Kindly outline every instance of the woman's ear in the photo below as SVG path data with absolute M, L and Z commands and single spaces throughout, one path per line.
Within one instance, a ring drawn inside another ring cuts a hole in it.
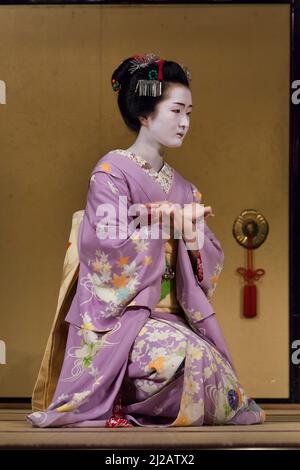
M 143 126 L 147 127 L 148 123 L 148 118 L 144 116 L 139 116 L 138 118 L 141 124 L 141 126 Z

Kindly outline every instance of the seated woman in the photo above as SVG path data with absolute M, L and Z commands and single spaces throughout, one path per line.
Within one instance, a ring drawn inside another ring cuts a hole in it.
M 51 384 L 54 392 L 50 403 L 30 414 L 27 419 L 36 427 L 71 426 L 104 427 L 125 426 L 190 426 L 263 423 L 264 411 L 246 394 L 236 375 L 231 357 L 219 328 L 210 300 L 223 264 L 223 254 L 220 244 L 205 222 L 213 210 L 201 204 L 201 195 L 195 186 L 164 161 L 164 148 L 180 147 L 189 128 L 192 103 L 189 71 L 178 63 L 164 60 L 150 53 L 125 59 L 112 75 L 113 90 L 118 93 L 118 105 L 125 124 L 138 136 L 130 148 L 111 150 L 98 161 L 91 174 L 86 206 L 78 231 L 78 280 L 65 320 L 68 326 L 66 343 L 58 348 L 64 356 L 57 382 Z M 49 348 L 44 360 L 55 364 L 55 349 Z

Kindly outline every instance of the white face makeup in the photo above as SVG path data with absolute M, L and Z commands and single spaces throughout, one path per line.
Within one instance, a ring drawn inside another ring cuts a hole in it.
M 192 99 L 191 92 L 187 87 L 177 84 L 175 84 L 170 86 L 166 93 L 167 97 L 161 102 L 157 106 L 155 110 L 155 114 L 148 117 L 148 132 L 152 139 L 163 146 L 168 147 L 178 147 L 182 144 L 184 137 L 188 131 L 190 123 L 190 116 L 192 108 Z M 179 132 L 183 136 L 178 136 Z

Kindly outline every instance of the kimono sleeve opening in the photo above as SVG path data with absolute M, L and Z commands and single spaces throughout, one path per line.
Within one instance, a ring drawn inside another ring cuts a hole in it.
M 216 287 L 219 275 L 222 269 L 224 260 L 224 254 L 220 243 L 207 225 L 204 219 L 204 239 L 203 246 L 199 249 L 199 253 L 194 267 L 194 271 L 196 280 L 209 301 Z M 226 342 L 218 324 L 215 312 L 212 315 L 193 323 L 193 327 L 212 343 L 221 352 L 235 372 L 234 364 Z M 192 194 L 192 201 L 199 204 L 202 199 L 202 195 L 195 186 L 191 184 Z M 203 224 L 199 222 L 199 228 L 197 224 L 197 230 L 201 230 L 202 233 L 197 233 L 197 238 L 203 241 Z
M 223 268 L 224 258 L 224 254 L 220 243 L 207 225 L 206 221 L 204 221 L 204 240 L 203 247 L 200 248 L 198 256 L 194 266 L 195 277 L 197 282 L 210 300 L 216 287 L 220 273 Z M 191 184 L 191 187 L 193 195 L 193 202 L 197 203 L 201 203 L 202 195 L 195 186 Z
M 92 174 L 87 198 L 87 202 L 79 244 L 79 250 L 80 262 L 79 287 L 77 291 L 77 309 L 82 320 L 79 326 L 97 331 L 111 330 L 127 308 L 134 305 L 148 307 L 149 295 L 142 295 L 147 288 L 160 281 L 164 268 L 164 261 L 162 257 L 163 244 L 161 239 L 146 239 L 144 227 L 134 229 L 133 217 L 128 214 L 128 209 L 132 202 L 125 176 L 107 171 L 96 171 Z

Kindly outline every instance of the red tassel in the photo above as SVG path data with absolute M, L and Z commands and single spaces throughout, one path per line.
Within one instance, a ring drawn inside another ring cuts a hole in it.
M 256 291 L 256 285 L 254 284 L 248 284 L 244 286 L 244 316 L 248 318 L 251 318 L 256 316 L 257 315 L 256 306 L 256 296 L 257 298 Z
M 257 314 L 257 309 L 256 305 L 257 301 L 256 286 L 254 282 L 259 280 L 265 273 L 265 270 L 261 269 L 253 270 L 253 258 L 252 239 L 249 235 L 247 250 L 247 267 L 246 269 L 242 267 L 238 268 L 237 271 L 244 279 L 247 284 L 244 285 L 243 312 L 244 316 L 248 318 L 254 318 Z

